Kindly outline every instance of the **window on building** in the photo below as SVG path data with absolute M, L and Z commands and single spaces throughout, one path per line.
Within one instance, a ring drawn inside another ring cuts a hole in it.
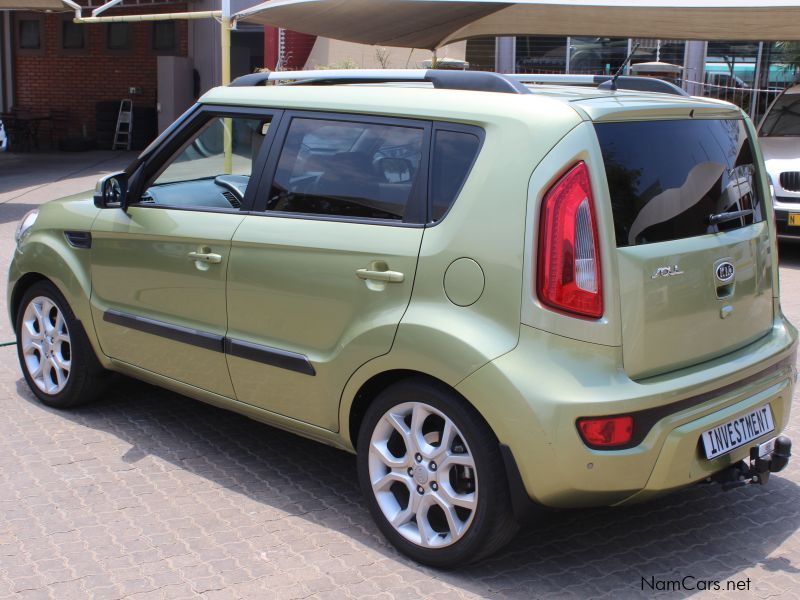
M 85 36 L 86 26 L 81 24 L 77 24 L 67 18 L 61 21 L 61 48 L 64 50 L 83 50 L 86 46 Z
M 629 39 L 623 38 L 571 37 L 570 42 L 570 72 L 577 74 L 612 74 L 616 72 L 625 60 L 629 52 Z
M 545 73 L 565 73 L 567 56 L 567 38 L 563 37 L 535 36 L 517 36 L 516 41 L 516 69 L 518 73 L 530 73 L 534 74 Z
M 20 19 L 17 21 L 18 27 L 18 48 L 24 50 L 38 50 L 42 48 L 41 31 L 41 21 L 38 19 Z
M 470 66 L 470 70 L 491 71 L 495 71 L 495 48 L 496 44 L 495 37 L 483 37 L 466 40 L 466 60 Z
M 409 204 L 420 187 L 414 183 L 423 175 L 420 168 L 425 131 L 421 128 L 372 123 L 296 118 L 292 122 L 283 147 L 266 210 L 350 218 L 384 219 L 403 221 Z
M 108 23 L 107 28 L 107 49 L 112 50 L 125 50 L 130 48 L 131 39 L 130 24 L 123 22 L 117 23 Z
M 155 21 L 152 25 L 152 49 L 157 52 L 174 52 L 177 48 L 177 36 L 176 25 L 174 21 Z

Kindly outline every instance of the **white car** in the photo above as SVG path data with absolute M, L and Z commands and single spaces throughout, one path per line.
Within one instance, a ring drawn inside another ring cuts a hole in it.
M 761 123 L 759 130 L 759 137 L 768 173 L 770 177 L 775 196 L 775 205 L 776 222 L 779 235 L 786 236 L 800 237 L 800 84 L 786 90 L 773 102 Z
M 0 120 L 0 152 L 6 151 L 8 146 L 8 138 L 2 120 Z

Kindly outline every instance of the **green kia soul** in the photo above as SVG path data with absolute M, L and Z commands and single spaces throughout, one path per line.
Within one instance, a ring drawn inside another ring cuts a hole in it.
M 251 75 L 211 91 L 154 142 L 125 172 L 103 178 L 94 193 L 51 202 L 23 218 L 9 277 L 9 303 L 24 378 L 42 403 L 63 409 L 87 402 L 103 391 L 107 372 L 123 373 L 357 454 L 359 481 L 376 525 L 397 548 L 422 563 L 445 567 L 480 559 L 504 546 L 532 507 L 624 506 L 703 480 L 729 488 L 766 480 L 788 463 L 791 442 L 779 433 L 787 426 L 795 378 L 796 331 L 780 312 L 775 226 L 767 176 L 751 121 L 734 105 L 668 93 L 541 84 L 495 74 L 436 71 L 326 71 Z M 291 79 L 291 85 L 261 85 L 273 79 Z

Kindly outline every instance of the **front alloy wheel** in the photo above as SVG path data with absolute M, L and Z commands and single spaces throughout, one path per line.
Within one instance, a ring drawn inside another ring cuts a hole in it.
M 103 370 L 94 353 L 81 323 L 76 318 L 65 298 L 53 284 L 45 280 L 39 280 L 25 290 L 19 303 L 16 318 L 17 347 L 19 360 L 25 379 L 33 393 L 45 404 L 57 408 L 66 408 L 90 402 L 104 389 L 107 372 Z
M 55 303 L 47 297 L 37 296 L 28 303 L 23 314 L 20 340 L 25 367 L 31 379 L 39 390 L 50 395 L 58 394 L 66 387 L 71 369 L 71 344 L 70 335 L 64 315 Z
M 441 383 L 421 378 L 409 378 L 389 386 L 372 402 L 362 420 L 357 443 L 359 479 L 371 513 L 382 533 L 401 551 L 420 562 L 439 567 L 453 567 L 473 562 L 494 552 L 511 539 L 517 528 L 511 507 L 505 471 L 496 438 L 478 412 L 451 389 Z

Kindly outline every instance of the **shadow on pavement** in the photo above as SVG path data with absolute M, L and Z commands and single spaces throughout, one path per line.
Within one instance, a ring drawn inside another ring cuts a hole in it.
M 3 204 L 0 204 L 0 225 L 12 222 L 20 221 L 23 216 L 29 211 L 40 206 L 37 204 L 15 203 L 7 203 Z
M 150 454 L 230 490 L 342 534 L 395 561 L 470 592 L 520 599 L 547 596 L 640 596 L 650 591 L 642 588 L 642 579 L 671 580 L 691 576 L 699 580 L 745 579 L 737 573 L 755 566 L 796 575 L 800 567 L 784 557 L 770 557 L 776 548 L 800 527 L 800 491 L 793 481 L 775 475 L 767 487 L 751 486 L 725 493 L 714 486 L 696 486 L 646 504 L 616 509 L 612 508 L 551 512 L 542 521 L 521 531 L 505 550 L 481 563 L 458 571 L 440 572 L 413 563 L 395 552 L 377 531 L 361 499 L 353 456 L 141 382 L 120 378 L 104 400 L 66 413 L 40 406 L 21 378 L 17 383 L 18 395 L 39 407 L 85 427 L 108 432 L 132 446 L 121 458 L 132 465 Z

